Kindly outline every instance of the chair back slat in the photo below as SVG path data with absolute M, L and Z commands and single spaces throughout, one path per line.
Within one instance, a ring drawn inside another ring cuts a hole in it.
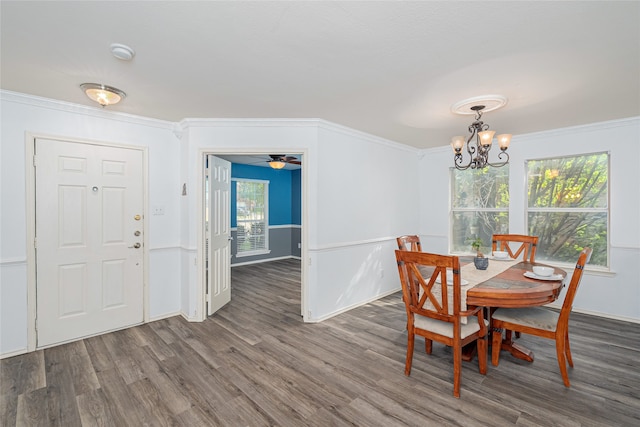
M 420 252 L 414 252 L 397 249 L 396 254 L 403 295 L 408 315 L 417 314 L 453 323 L 460 312 L 461 300 L 459 260 L 457 256 L 449 256 Z M 453 273 L 453 286 L 447 286 L 448 273 Z M 449 305 L 449 292 L 453 292 L 453 305 Z
M 564 321 L 566 322 L 572 309 L 574 299 L 580 284 L 585 265 L 589 262 L 592 254 L 592 249 L 587 247 L 582 250 L 580 254 L 577 262 L 568 288 L 563 303 L 560 315 L 560 322 Z
M 538 243 L 538 236 L 534 236 L 514 234 L 494 234 L 492 237 L 492 251 L 500 250 L 508 253 L 510 258 L 517 259 L 522 253 L 522 261 L 535 262 L 535 256 Z M 511 246 L 511 245 L 518 248 L 514 251 Z
M 396 238 L 398 247 L 399 250 L 415 251 L 422 252 L 421 244 L 419 236 L 415 235 L 405 235 Z

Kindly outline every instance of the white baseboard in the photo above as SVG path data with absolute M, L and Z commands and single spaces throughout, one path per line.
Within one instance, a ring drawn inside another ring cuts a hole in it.
M 172 317 L 179 315 L 182 315 L 182 312 L 178 311 L 175 312 L 163 314 L 158 316 L 150 317 L 148 322 L 152 322 Z
M 288 256 L 285 256 L 281 257 L 277 257 L 250 261 L 239 263 L 235 263 L 231 264 L 232 269 L 234 267 L 261 263 L 274 261 L 288 259 L 296 259 L 300 260 L 301 258 L 300 257 Z
M 22 349 L 1 354 L 0 355 L 0 359 L 3 359 L 12 357 L 28 353 L 29 352 L 27 348 Z
M 370 303 L 395 293 L 401 290 L 401 288 L 396 289 L 388 291 L 371 298 L 362 302 L 356 303 L 349 306 L 343 308 L 339 310 L 328 314 L 322 317 L 317 319 L 309 320 L 305 318 L 305 323 L 319 323 L 323 321 L 356 308 Z

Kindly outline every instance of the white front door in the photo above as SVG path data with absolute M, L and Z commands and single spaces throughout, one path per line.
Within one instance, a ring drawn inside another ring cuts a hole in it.
M 211 155 L 207 155 L 207 185 L 208 189 L 207 200 L 207 214 L 205 218 L 207 224 L 206 237 L 208 243 L 207 266 L 207 314 L 211 315 L 231 300 L 230 268 L 230 241 L 231 237 L 230 204 L 231 163 Z
M 35 144 L 36 194 L 36 232 L 37 346 L 42 347 L 141 323 L 144 319 L 143 248 L 144 195 L 143 154 L 141 150 L 37 138 Z

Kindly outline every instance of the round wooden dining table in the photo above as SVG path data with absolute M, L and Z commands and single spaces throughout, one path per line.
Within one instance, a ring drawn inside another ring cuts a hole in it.
M 467 291 L 466 296 L 467 307 L 487 307 L 489 319 L 492 309 L 504 307 L 509 308 L 539 306 L 553 302 L 559 297 L 567 274 L 564 270 L 540 263 L 534 262 L 520 262 L 492 277 L 488 278 Z M 514 342 L 511 331 L 507 331 L 503 339 L 501 348 L 511 353 L 514 357 L 531 362 L 533 358 L 532 351 Z M 531 275 L 533 266 L 546 266 L 554 268 L 554 272 L 550 278 L 531 278 L 524 275 Z
M 554 301 L 558 298 L 564 283 L 567 274 L 564 270 L 536 262 L 520 262 L 468 290 L 466 296 L 467 305 L 499 308 L 500 307 L 527 307 L 544 305 Z M 551 278 L 531 278 L 524 275 L 532 270 L 533 266 L 546 266 L 555 268 Z

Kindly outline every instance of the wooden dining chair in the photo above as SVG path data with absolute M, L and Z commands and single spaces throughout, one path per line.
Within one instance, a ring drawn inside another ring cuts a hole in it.
M 492 252 L 498 250 L 507 252 L 510 258 L 516 259 L 520 256 L 521 252 L 523 256 L 522 261 L 529 262 L 535 262 L 535 257 L 539 236 L 522 235 L 518 234 L 494 234 L 492 237 Z M 507 339 L 511 339 L 511 331 L 507 331 L 508 336 Z M 520 339 L 520 333 L 516 331 L 515 337 Z M 517 246 L 517 250 L 513 251 L 510 245 Z
M 397 237 L 397 241 L 398 249 L 401 250 L 415 251 L 422 252 L 421 244 L 419 236 L 415 235 L 405 235 L 403 236 Z
M 469 310 L 461 311 L 460 265 L 458 256 L 448 256 L 415 251 L 395 250 L 407 316 L 408 339 L 405 369 L 405 375 L 409 376 L 411 371 L 415 339 L 416 335 L 425 337 L 425 353 L 431 354 L 433 340 L 444 344 L 453 348 L 454 382 L 453 395 L 459 398 L 462 364 L 462 347 L 477 340 L 479 370 L 482 375 L 487 373 L 487 323 L 484 318 L 483 311 L 480 307 Z M 448 295 L 451 291 L 453 295 L 453 302 L 450 306 Z M 423 272 L 434 270 L 430 275 L 423 276 Z M 447 268 L 451 272 L 453 277 L 447 277 Z M 469 320 L 465 323 L 460 320 L 465 317 Z M 447 285 L 447 279 L 451 284 Z
M 581 252 L 577 262 L 560 313 L 545 307 L 499 308 L 492 314 L 491 327 L 493 331 L 492 340 L 492 364 L 498 367 L 502 336 L 501 328 L 555 340 L 557 358 L 563 380 L 566 387 L 570 387 L 566 364 L 573 367 L 573 363 L 569 343 L 568 324 L 573 302 L 582 277 L 585 265 L 589 262 L 592 252 L 591 248 L 584 248 Z
M 492 251 L 500 250 L 501 251 L 506 251 L 511 259 L 517 259 L 522 252 L 523 255 L 522 261 L 535 262 L 535 257 L 538 241 L 538 236 L 534 236 L 514 234 L 494 234 L 492 237 Z M 518 247 L 514 252 L 511 247 L 512 245 Z

